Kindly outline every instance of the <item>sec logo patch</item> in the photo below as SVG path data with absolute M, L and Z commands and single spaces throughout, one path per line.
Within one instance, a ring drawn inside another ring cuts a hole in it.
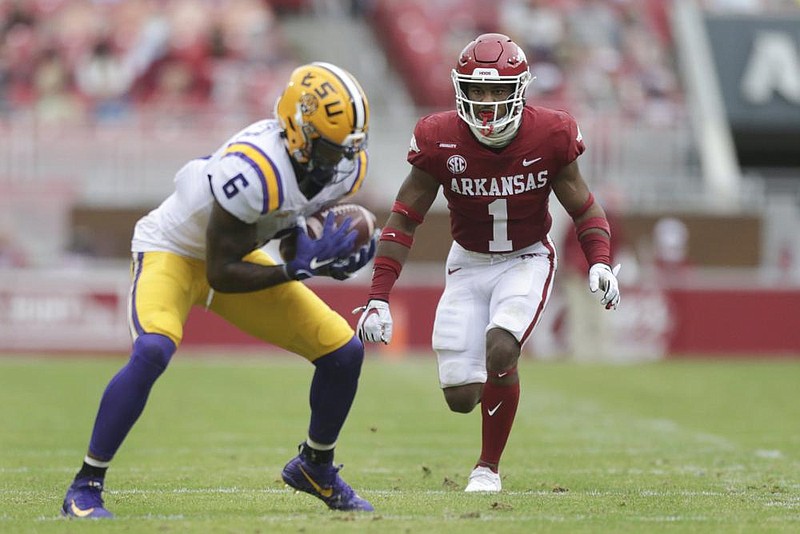
M 466 160 L 462 156 L 458 155 L 454 155 L 449 157 L 447 161 L 447 167 L 450 172 L 454 174 L 461 174 L 466 170 L 467 164 Z

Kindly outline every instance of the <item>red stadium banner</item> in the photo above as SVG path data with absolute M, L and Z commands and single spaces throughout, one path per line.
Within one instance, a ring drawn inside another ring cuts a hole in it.
M 127 324 L 127 310 L 128 277 L 126 272 L 89 272 L 75 269 L 54 271 L 38 270 L 0 270 L 0 351 L 95 352 L 128 350 L 130 341 Z
M 727 288 L 701 289 L 696 288 L 688 289 L 675 288 L 668 292 L 675 322 L 670 337 L 669 354 L 675 357 L 683 357 L 700 355 L 721 356 L 739 355 L 800 356 L 800 329 L 797 324 L 800 313 L 800 290 Z
M 677 288 L 657 290 L 640 287 L 623 288 L 624 301 L 619 310 L 610 315 L 614 344 L 619 352 L 614 361 L 634 361 L 659 357 L 680 358 L 714 356 L 719 357 L 800 356 L 800 330 L 795 323 L 800 306 L 800 288 L 786 289 L 765 288 L 748 290 L 736 288 Z M 390 346 L 374 345 L 369 348 L 387 355 L 401 355 L 407 352 L 431 352 L 430 344 L 436 305 L 442 288 L 435 286 L 400 286 L 392 294 L 391 309 L 395 324 L 393 342 Z M 183 346 L 199 348 L 216 345 L 259 350 L 260 342 L 240 333 L 213 314 L 196 308 L 190 315 Z M 347 284 L 314 286 L 316 292 L 355 326 L 358 317 L 351 314 L 352 309 L 363 304 L 366 297 L 366 286 Z
M 662 357 L 800 357 L 800 330 L 797 326 L 797 312 L 800 308 L 800 288 L 758 287 L 744 290 L 739 287 L 704 287 L 696 285 L 658 290 L 636 286 L 623 288 L 624 301 L 617 312 L 609 313 L 614 361 L 632 361 Z M 130 342 L 127 323 L 128 275 L 124 270 L 75 270 L 55 271 L 0 269 L 0 352 L 128 353 Z M 436 305 L 442 289 L 439 285 L 414 284 L 403 280 L 393 293 L 391 305 L 395 325 L 392 345 L 371 345 L 370 351 L 386 357 L 402 357 L 410 353 L 431 354 L 431 334 Z M 191 313 L 185 331 L 183 350 L 212 350 L 260 352 L 265 350 L 263 343 L 238 331 L 211 312 L 196 307 Z M 366 300 L 367 286 L 356 281 L 340 283 L 313 280 L 310 286 L 355 327 L 358 317 L 350 312 Z

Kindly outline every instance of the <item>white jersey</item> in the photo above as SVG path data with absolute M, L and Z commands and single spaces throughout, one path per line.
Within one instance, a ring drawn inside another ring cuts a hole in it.
M 367 151 L 361 151 L 353 161 L 342 160 L 337 167 L 337 180 L 328 184 L 311 199 L 307 199 L 299 189 L 294 171 L 276 120 L 269 119 L 254 123 L 234 135 L 209 158 L 191 160 L 178 171 L 175 178 L 175 191 L 158 207 L 137 222 L 132 242 L 132 252 L 166 251 L 198 259 L 205 259 L 206 245 L 206 229 L 215 199 L 227 211 L 245 223 L 256 224 L 259 243 L 265 243 L 283 231 L 298 225 L 303 218 L 358 191 L 363 183 L 367 168 Z

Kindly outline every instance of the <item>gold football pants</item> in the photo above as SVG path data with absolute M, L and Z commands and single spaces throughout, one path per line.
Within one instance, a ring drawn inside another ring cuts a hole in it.
M 213 293 L 209 303 L 210 287 L 206 277 L 205 262 L 166 252 L 134 253 L 131 269 L 132 283 L 129 304 L 129 322 L 133 339 L 144 333 L 160 334 L 169 337 L 178 347 L 184 335 L 184 326 L 191 308 L 196 305 L 205 306 L 244 332 L 264 341 L 300 355 L 312 361 L 341 347 L 351 339 L 354 332 L 346 320 L 333 310 L 311 290 L 300 282 L 292 281 L 259 291 L 244 293 Z M 276 264 L 264 251 L 257 250 L 245 257 L 246 261 L 266 265 Z

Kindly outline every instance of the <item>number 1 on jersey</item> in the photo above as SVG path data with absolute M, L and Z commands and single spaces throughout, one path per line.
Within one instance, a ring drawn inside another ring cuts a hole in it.
M 492 239 L 489 242 L 489 252 L 506 252 L 512 250 L 512 241 L 508 239 L 508 224 L 507 199 L 498 199 L 488 204 L 488 210 L 493 219 L 492 227 L 493 233 Z

